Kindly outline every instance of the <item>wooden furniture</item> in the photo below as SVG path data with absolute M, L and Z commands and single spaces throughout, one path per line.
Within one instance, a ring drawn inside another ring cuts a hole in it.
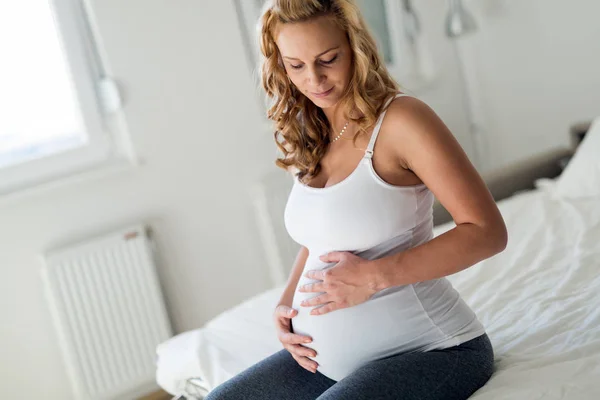
M 141 397 L 136 400 L 168 400 L 172 399 L 172 396 L 166 392 L 162 390 L 161 390 L 154 392 L 145 396 Z

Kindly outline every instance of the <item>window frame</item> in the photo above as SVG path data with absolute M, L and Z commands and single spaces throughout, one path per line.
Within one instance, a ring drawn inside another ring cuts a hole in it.
M 122 110 L 122 104 L 118 86 L 106 73 L 98 51 L 98 36 L 93 34 L 92 22 L 83 0 L 49 0 L 49 4 L 65 59 L 82 120 L 82 124 L 88 137 L 87 144 L 75 148 L 0 168 L 0 196 L 5 196 L 93 170 L 104 167 L 111 169 L 120 164 L 132 165 L 136 163 L 136 158 L 126 132 Z

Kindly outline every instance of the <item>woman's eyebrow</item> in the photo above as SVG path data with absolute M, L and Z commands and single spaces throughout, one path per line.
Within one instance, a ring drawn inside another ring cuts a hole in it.
M 337 46 L 332 48 L 331 48 L 319 54 L 314 57 L 315 59 L 327 53 L 332 50 L 338 49 L 341 46 Z M 283 56 L 283 58 L 293 60 L 301 61 L 300 59 L 292 57 Z

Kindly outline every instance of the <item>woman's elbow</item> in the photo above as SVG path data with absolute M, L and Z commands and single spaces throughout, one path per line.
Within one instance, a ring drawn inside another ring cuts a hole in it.
M 508 231 L 505 222 L 501 217 L 500 221 L 495 224 L 491 233 L 489 236 L 490 238 L 490 245 L 492 249 L 494 255 L 499 253 L 505 250 L 507 246 L 508 242 Z

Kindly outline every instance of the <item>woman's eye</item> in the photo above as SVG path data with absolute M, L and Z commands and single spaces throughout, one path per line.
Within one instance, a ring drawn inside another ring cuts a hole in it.
M 332 64 L 338 57 L 338 55 L 335 55 L 334 57 L 328 60 L 321 60 L 321 63 L 327 65 Z M 303 66 L 303 64 L 293 65 L 295 64 L 289 64 L 291 68 L 297 70 L 302 68 Z
M 325 64 L 330 64 L 332 63 L 337 59 L 338 55 L 335 55 L 334 57 L 329 60 L 323 60 L 322 63 Z

